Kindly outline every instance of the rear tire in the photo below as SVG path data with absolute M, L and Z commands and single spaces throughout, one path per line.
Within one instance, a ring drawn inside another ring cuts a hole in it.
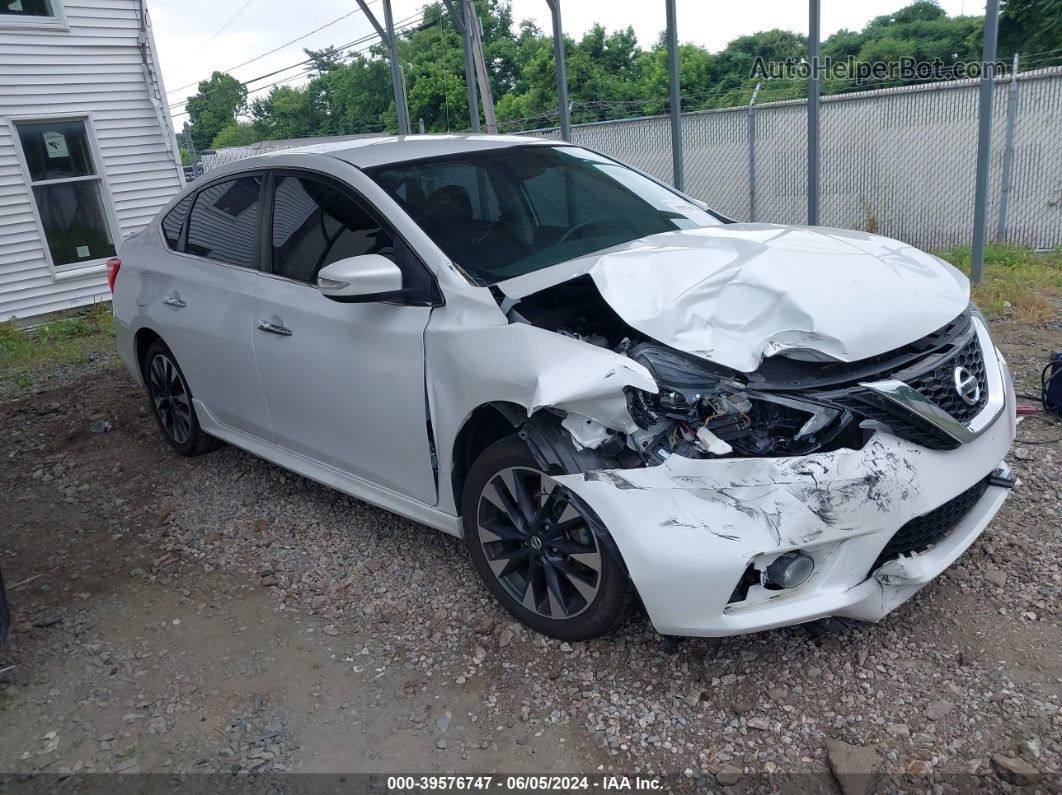
M 175 451 L 184 456 L 198 456 L 216 449 L 221 445 L 221 441 L 207 434 L 201 429 L 195 410 L 191 392 L 183 373 L 169 348 L 160 340 L 155 340 L 147 347 L 142 364 L 142 371 L 152 412 L 167 441 Z
M 523 441 L 514 435 L 499 441 L 483 452 L 470 469 L 461 500 L 465 541 L 473 563 L 488 589 L 514 617 L 538 632 L 567 641 L 581 641 L 601 636 L 615 624 L 634 594 L 613 542 L 600 520 L 585 503 L 542 471 Z

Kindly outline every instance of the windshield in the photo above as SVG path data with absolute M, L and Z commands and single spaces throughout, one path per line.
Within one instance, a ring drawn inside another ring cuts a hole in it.
M 406 210 L 452 261 L 480 284 L 492 284 L 655 233 L 720 224 L 720 220 L 671 190 L 634 171 L 600 155 L 576 147 L 535 145 L 480 151 L 390 164 L 367 170 L 368 174 Z

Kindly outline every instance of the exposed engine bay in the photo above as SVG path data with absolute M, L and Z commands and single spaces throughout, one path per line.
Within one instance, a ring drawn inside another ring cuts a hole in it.
M 870 435 L 860 427 L 858 419 L 847 409 L 773 390 L 749 388 L 749 377 L 653 341 L 629 327 L 603 300 L 589 277 L 579 277 L 531 295 L 508 307 L 507 316 L 511 323 L 528 323 L 626 356 L 647 368 L 660 388 L 657 394 L 630 387 L 626 389 L 628 410 L 639 430 L 629 434 L 611 432 L 581 443 L 622 465 L 655 466 L 674 454 L 692 458 L 800 455 L 846 447 L 858 450 Z

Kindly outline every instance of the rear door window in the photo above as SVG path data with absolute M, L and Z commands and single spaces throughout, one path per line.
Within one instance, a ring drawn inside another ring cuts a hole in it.
M 198 193 L 190 215 L 186 249 L 187 253 L 224 263 L 251 268 L 256 267 L 256 245 L 261 191 L 263 180 L 262 175 L 249 175 L 209 185 Z

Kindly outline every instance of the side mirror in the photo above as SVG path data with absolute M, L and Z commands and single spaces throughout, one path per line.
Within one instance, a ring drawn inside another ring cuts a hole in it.
M 318 272 L 318 288 L 325 297 L 339 302 L 350 303 L 364 303 L 396 299 L 402 297 L 402 272 L 393 261 L 379 254 L 367 254 L 341 259 L 323 268 Z

